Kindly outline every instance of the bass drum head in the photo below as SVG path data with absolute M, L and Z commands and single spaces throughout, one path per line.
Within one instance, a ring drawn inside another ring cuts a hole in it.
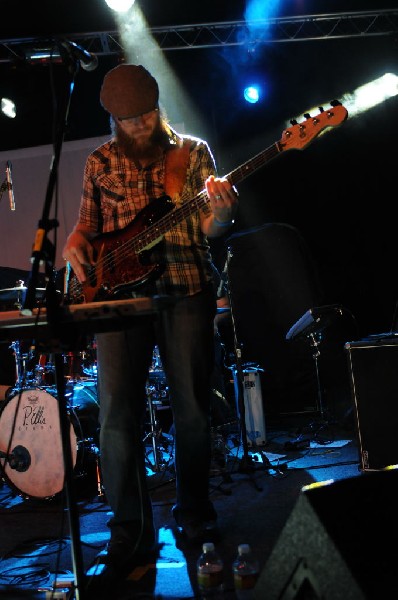
M 65 472 L 58 400 L 44 389 L 31 388 L 18 391 L 14 396 L 10 397 L 4 406 L 0 414 L 0 451 L 13 459 L 10 467 L 10 461 L 0 457 L 0 467 L 5 480 L 9 483 L 11 487 L 24 497 L 45 499 L 52 498 L 63 490 L 65 477 Z M 78 447 L 76 434 L 71 422 L 70 427 L 70 440 L 73 466 L 75 467 Z M 13 464 L 17 457 L 17 465 Z

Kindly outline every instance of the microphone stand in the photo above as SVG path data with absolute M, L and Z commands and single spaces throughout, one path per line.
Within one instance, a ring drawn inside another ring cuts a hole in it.
M 248 447 L 245 409 L 245 405 L 243 392 L 244 386 L 244 374 L 242 362 L 242 358 L 241 345 L 238 341 L 232 290 L 231 281 L 229 274 L 229 269 L 230 261 L 233 255 L 231 247 L 228 247 L 227 254 L 227 264 L 228 294 L 231 311 L 231 317 L 234 345 L 234 351 L 236 362 L 236 383 L 235 388 L 237 397 L 236 399 L 238 408 L 241 437 L 243 451 L 243 455 L 240 461 L 239 472 L 249 474 L 256 470 L 256 463 L 249 454 Z M 261 492 L 261 489 L 252 478 L 251 479 L 257 490 Z M 268 468 L 267 463 L 265 468 Z
M 45 264 L 46 286 L 46 304 L 47 318 L 50 328 L 55 333 L 52 337 L 56 344 L 55 351 L 55 373 L 57 392 L 65 474 L 65 489 L 68 511 L 71 541 L 75 591 L 75 600 L 84 600 L 84 574 L 82 554 L 80 543 L 80 530 L 73 476 L 73 467 L 70 434 L 70 422 L 68 415 L 65 394 L 65 384 L 62 355 L 60 351 L 65 341 L 61 339 L 62 333 L 57 325 L 60 312 L 57 303 L 54 276 L 55 247 L 48 239 L 48 232 L 59 226 L 58 220 L 49 218 L 50 210 L 58 176 L 58 169 L 74 83 L 79 66 L 79 61 L 72 61 L 69 55 L 64 54 L 63 59 L 70 77 L 69 90 L 60 116 L 55 138 L 53 156 L 50 173 L 42 215 L 34 241 L 32 256 L 32 265 L 24 302 L 20 313 L 29 316 L 33 314 L 36 298 L 36 291 L 40 266 Z

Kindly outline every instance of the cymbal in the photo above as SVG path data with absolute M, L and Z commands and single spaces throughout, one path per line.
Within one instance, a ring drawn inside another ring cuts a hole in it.
M 7 292 L 11 292 L 26 291 L 27 289 L 27 287 L 23 286 L 18 286 L 10 288 L 5 288 L 1 290 L 0 289 L 0 293 Z M 36 292 L 44 292 L 45 290 L 45 288 L 36 288 Z
M 5 288 L 0 291 L 0 306 L 3 306 L 8 303 L 8 304 L 13 303 L 13 305 L 18 304 L 24 299 L 27 287 L 23 286 L 19 286 L 11 288 Z M 39 301 L 40 300 L 44 299 L 44 293 L 46 290 L 46 288 L 35 288 L 35 299 Z M 60 294 L 59 290 L 56 290 L 57 294 Z

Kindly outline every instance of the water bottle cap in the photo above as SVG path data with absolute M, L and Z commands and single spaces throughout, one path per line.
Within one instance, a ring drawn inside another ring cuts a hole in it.
M 204 542 L 202 548 L 203 552 L 210 552 L 214 551 L 215 548 L 214 543 L 210 542 Z
M 240 544 L 238 547 L 238 552 L 240 555 L 249 553 L 250 551 L 250 545 L 248 544 Z

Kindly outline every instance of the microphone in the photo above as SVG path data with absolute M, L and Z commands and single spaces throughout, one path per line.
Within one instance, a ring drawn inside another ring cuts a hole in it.
M 15 202 L 13 190 L 12 177 L 12 165 L 10 161 L 7 161 L 6 166 L 6 177 L 8 193 L 9 197 L 10 209 L 15 212 Z
M 67 52 L 70 57 L 75 60 L 79 60 L 81 66 L 84 70 L 88 71 L 92 71 L 96 69 L 98 65 L 98 59 L 97 55 L 89 52 L 79 45 L 69 40 L 62 40 L 60 44 Z

